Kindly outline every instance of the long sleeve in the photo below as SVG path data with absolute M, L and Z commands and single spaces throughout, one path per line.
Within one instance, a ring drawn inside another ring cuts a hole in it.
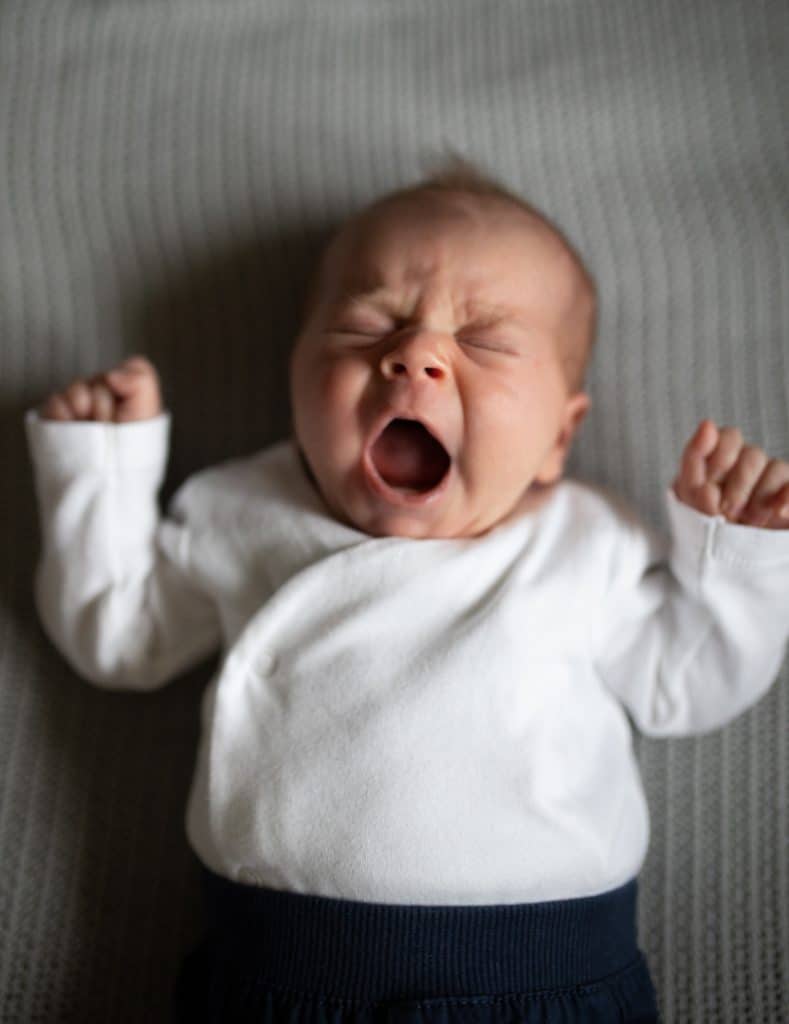
M 728 523 L 723 516 L 706 516 L 681 502 L 670 487 L 665 493 L 671 534 L 668 542 L 630 516 L 623 520 L 623 535 L 615 551 L 594 634 L 596 668 L 603 682 L 619 697 L 642 732 L 656 737 L 700 734 L 722 727 L 764 695 L 779 674 L 789 634 L 789 532 Z
M 120 424 L 82 421 L 64 422 L 43 420 L 33 408 L 25 413 L 25 427 L 33 466 L 42 545 L 34 579 L 34 599 L 45 632 L 74 670 L 91 682 L 108 689 L 153 690 L 211 654 L 220 643 L 220 623 L 215 605 L 202 588 L 193 563 L 193 537 L 189 514 L 196 498 L 193 476 L 174 494 L 166 516 L 160 514 L 156 496 L 163 478 L 168 449 L 170 413 L 166 411 L 152 419 Z

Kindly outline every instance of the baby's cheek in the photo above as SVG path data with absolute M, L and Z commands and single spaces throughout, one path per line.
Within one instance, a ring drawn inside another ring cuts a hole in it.
M 341 365 L 334 363 L 324 367 L 319 371 L 316 382 L 319 399 L 322 405 L 332 407 L 341 405 L 345 398 L 349 382 L 349 371 Z
M 475 430 L 490 438 L 503 442 L 518 432 L 524 417 L 524 407 L 525 397 L 523 391 L 504 376 L 489 380 L 476 388 L 472 396 L 472 405 L 473 413 L 469 418 L 469 430 Z
M 351 417 L 358 410 L 363 398 L 369 375 L 368 371 L 362 366 L 355 365 L 352 361 L 333 362 L 321 370 L 318 382 L 318 391 L 319 399 L 324 411 L 340 418 Z

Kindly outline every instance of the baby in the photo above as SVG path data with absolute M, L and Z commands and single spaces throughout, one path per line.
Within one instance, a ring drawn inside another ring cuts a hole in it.
M 203 699 L 203 730 L 186 818 L 187 836 L 203 866 L 212 929 L 184 962 L 177 985 L 177 1016 L 183 1021 L 657 1021 L 653 983 L 636 937 L 636 879 L 648 846 L 648 816 L 626 715 L 648 736 L 692 735 L 721 727 L 762 697 L 782 667 L 789 619 L 789 465 L 744 442 L 739 430 L 703 420 L 685 447 L 676 477 L 665 493 L 671 536 L 665 541 L 604 490 L 562 476 L 571 441 L 591 406 L 582 384 L 596 329 L 594 281 L 563 233 L 524 201 L 465 165 L 380 199 L 341 227 L 321 259 L 291 356 L 292 436 L 263 450 L 198 472 L 180 487 L 163 517 L 155 500 L 164 473 L 170 422 L 153 365 L 141 355 L 70 387 L 25 414 L 44 537 L 34 595 L 47 634 L 78 672 L 102 687 L 148 690 L 162 685 L 221 646 L 225 656 Z

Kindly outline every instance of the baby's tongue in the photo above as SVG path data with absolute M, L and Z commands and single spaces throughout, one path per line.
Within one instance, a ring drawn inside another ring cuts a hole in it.
M 407 487 L 424 490 L 435 486 L 443 476 L 448 464 L 448 456 L 443 448 L 422 425 L 415 421 L 396 419 L 389 424 L 373 447 L 371 454 L 376 467 L 382 478 L 392 487 Z

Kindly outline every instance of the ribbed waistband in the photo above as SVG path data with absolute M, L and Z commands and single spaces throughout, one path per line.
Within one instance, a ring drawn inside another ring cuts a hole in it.
M 204 868 L 205 890 L 209 912 L 224 956 L 253 971 L 269 985 L 304 992 L 324 991 L 349 999 L 372 1001 L 389 998 L 394 992 L 441 993 L 446 995 L 501 994 L 567 986 L 594 981 L 627 967 L 638 955 L 636 914 L 637 880 L 595 896 L 535 903 L 467 905 L 425 905 L 374 903 L 302 894 L 237 883 Z

